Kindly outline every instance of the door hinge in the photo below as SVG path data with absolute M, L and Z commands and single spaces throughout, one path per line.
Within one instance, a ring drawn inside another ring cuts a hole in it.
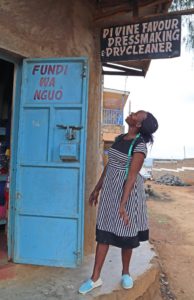
M 20 192 L 16 192 L 16 200 L 22 199 L 21 198 L 22 196 Z
M 81 254 L 81 252 L 79 251 L 75 251 L 72 253 L 76 256 L 78 257 L 76 258 L 79 258 Z
M 81 75 L 84 79 L 86 77 L 87 67 L 85 63 L 83 66 L 82 74 Z

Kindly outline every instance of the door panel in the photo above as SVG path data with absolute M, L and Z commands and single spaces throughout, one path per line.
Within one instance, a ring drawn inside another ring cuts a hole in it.
M 48 125 L 49 127 L 49 109 L 40 108 L 30 109 L 28 108 L 23 111 L 24 115 L 23 116 L 23 135 L 21 152 L 21 156 L 24 161 L 47 161 L 48 159 L 47 154 L 48 156 L 48 146 L 49 130 Z
M 21 175 L 23 181 L 20 190 L 22 195 L 19 202 L 18 208 L 20 209 L 20 213 L 24 213 L 26 212 L 38 215 L 51 215 L 55 216 L 57 215 L 62 216 L 64 215 L 68 217 L 70 214 L 75 217 L 78 212 L 78 205 L 79 177 L 79 169 L 67 168 L 59 168 L 41 167 L 37 168 L 33 167 L 23 167 Z M 34 188 L 29 188 L 30 185 Z
M 86 58 L 78 59 L 42 59 L 28 60 L 24 61 L 19 127 L 19 135 L 17 161 L 16 192 L 15 237 L 14 262 L 55 266 L 74 267 L 81 262 L 83 255 L 83 223 L 85 176 L 87 100 L 87 88 L 88 76 Z
M 78 231 L 78 224 L 76 219 L 67 219 L 56 217 L 57 218 L 52 217 L 32 216 L 24 215 L 19 218 L 19 222 L 18 226 L 22 229 L 18 236 L 18 240 L 17 244 L 16 255 L 19 254 L 19 257 L 15 256 L 15 260 L 18 262 L 23 263 L 35 264 L 53 266 L 60 266 L 71 267 L 75 265 L 75 251 L 78 247 L 77 243 L 77 239 L 72 237 L 75 237 Z

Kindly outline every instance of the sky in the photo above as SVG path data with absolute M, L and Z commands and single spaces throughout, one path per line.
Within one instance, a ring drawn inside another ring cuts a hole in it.
M 149 147 L 148 156 L 150 158 L 177 159 L 190 158 L 194 158 L 194 50 L 191 52 L 186 51 L 184 46 L 181 47 L 181 56 L 177 58 L 161 59 L 153 59 L 149 68 L 146 77 L 105 76 L 104 83 L 104 87 L 122 90 L 126 90 L 130 92 L 129 99 L 131 102 L 131 111 L 145 110 L 151 112 L 157 118 L 159 125 L 159 129 L 154 135 L 154 143 L 152 147 Z M 129 104 L 127 101 L 125 108 L 125 114 L 127 114 L 129 110 Z

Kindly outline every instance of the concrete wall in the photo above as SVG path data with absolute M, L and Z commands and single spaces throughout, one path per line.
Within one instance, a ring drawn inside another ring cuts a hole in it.
M 194 184 L 194 158 L 189 158 L 191 159 L 175 160 L 155 160 L 153 163 L 153 167 L 152 171 L 154 179 L 155 179 L 165 174 L 170 174 L 176 176 L 177 176 L 186 183 L 193 184 Z
M 95 1 L 83 0 L 66 1 L 62 0 L 35 0 L 31 1 L 27 0 L 10 0 L 8 1 L 0 1 L 0 51 L 9 52 L 22 57 L 68 57 L 87 56 L 89 59 L 90 72 L 89 93 L 88 131 L 87 154 L 87 168 L 86 189 L 85 224 L 85 254 L 89 253 L 94 251 L 94 246 L 95 218 L 96 212 L 89 207 L 87 202 L 89 194 L 94 186 L 96 182 L 99 171 L 99 158 L 100 120 L 101 74 L 101 70 L 98 55 L 98 40 L 99 40 L 93 27 L 93 16 Z
M 103 125 L 102 128 L 102 132 L 105 133 L 113 133 L 117 135 L 118 135 L 124 132 L 124 126 L 116 125 Z
M 105 89 L 107 90 L 103 92 L 103 108 L 112 109 L 123 109 L 123 108 L 126 103 L 129 93 L 118 91 L 117 90 Z
M 116 110 L 118 109 L 123 110 L 127 100 L 129 93 L 130 92 L 122 92 L 118 90 L 105 89 L 103 92 L 103 108 L 108 109 Z M 113 124 L 108 124 L 104 125 L 104 123 L 101 129 L 103 141 L 108 141 L 114 142 L 115 138 L 119 135 L 123 133 L 124 133 L 124 126 Z

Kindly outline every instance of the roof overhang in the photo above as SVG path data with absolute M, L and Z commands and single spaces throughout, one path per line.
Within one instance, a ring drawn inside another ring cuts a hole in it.
M 120 95 L 126 95 L 128 97 L 130 93 L 129 91 L 125 91 L 121 90 L 108 88 L 104 88 L 103 91 L 105 93 L 112 93 Z
M 145 76 L 149 66 L 150 62 L 150 60 L 148 61 L 143 60 L 141 61 L 128 61 L 124 62 L 108 63 L 102 63 L 102 68 L 103 66 L 102 73 L 104 75 L 114 75 L 133 76 Z M 142 64 L 139 63 L 141 62 Z

